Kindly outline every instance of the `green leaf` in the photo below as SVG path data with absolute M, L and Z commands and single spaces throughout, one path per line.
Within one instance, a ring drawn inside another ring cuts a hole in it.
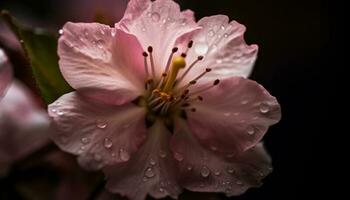
M 43 98 L 47 104 L 51 103 L 64 94 L 72 91 L 73 90 L 69 85 L 64 79 L 59 69 L 58 63 L 57 46 L 58 37 L 55 35 L 43 29 L 36 28 L 32 28 L 24 25 L 20 23 L 7 11 L 2 11 L 1 14 L 6 23 L 16 35 L 26 53 L 27 56 L 30 62 L 32 71 L 37 84 L 41 92 Z

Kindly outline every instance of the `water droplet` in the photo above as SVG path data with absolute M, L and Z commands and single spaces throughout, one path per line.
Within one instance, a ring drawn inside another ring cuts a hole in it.
M 62 116 L 64 115 L 64 112 L 61 110 L 57 110 L 57 113 L 56 111 L 57 115 Z
M 243 183 L 243 182 L 239 180 L 237 180 L 236 183 L 237 185 L 241 185 L 242 187 Z
M 242 100 L 241 103 L 242 105 L 246 105 L 248 102 L 248 100 Z
M 96 122 L 96 126 L 101 129 L 105 129 L 107 126 L 107 122 L 101 120 L 97 120 Z
M 187 166 L 187 170 L 190 171 L 194 168 L 191 166 Z
M 247 133 L 250 135 L 254 135 L 255 131 L 254 127 L 250 126 L 247 128 Z
M 165 151 L 161 150 L 159 151 L 159 155 L 161 158 L 165 158 L 167 155 Z
M 100 31 L 101 34 L 104 35 L 105 35 L 105 32 L 103 28 L 101 28 Z
M 111 35 L 113 38 L 116 34 L 116 29 L 113 28 L 111 31 Z
M 156 161 L 152 158 L 150 160 L 150 164 L 154 166 L 155 164 L 156 166 Z
M 261 103 L 260 106 L 260 112 L 264 114 L 268 113 L 270 110 L 269 105 L 265 103 Z
M 238 112 L 235 112 L 234 115 L 237 116 L 241 113 Z
M 108 149 L 112 147 L 113 146 L 113 142 L 110 140 L 112 139 L 106 138 L 104 140 L 104 147 Z
M 90 142 L 90 138 L 83 137 L 81 140 L 82 143 L 84 144 L 88 144 Z
M 155 12 L 151 14 L 151 17 L 154 22 L 158 22 L 160 19 L 160 15 L 156 12 Z
M 229 174 L 233 174 L 234 173 L 234 169 L 232 168 L 228 168 L 227 171 Z
M 126 150 L 122 149 L 119 150 L 119 155 L 121 160 L 126 162 L 127 161 L 130 159 L 130 155 L 129 154 Z
M 146 32 L 146 28 L 144 26 L 141 30 L 144 32 Z
M 164 192 L 164 190 L 161 186 L 159 189 L 160 192 Z
M 262 172 L 260 172 L 259 175 L 260 177 L 264 177 L 264 173 Z
M 174 158 L 178 161 L 180 162 L 183 161 L 184 158 L 180 153 L 176 152 L 174 154 Z
M 57 110 L 54 108 L 50 110 L 52 111 L 50 112 L 56 113 Z
M 112 157 L 116 157 L 116 153 L 114 151 L 111 155 Z
M 195 44 L 195 49 L 194 49 L 197 55 L 205 55 L 208 51 L 209 48 L 207 44 L 206 43 L 202 43 L 200 42 Z
M 63 29 L 61 29 L 58 31 L 61 36 L 64 32 Z
M 24 43 L 24 40 L 20 40 L 20 43 Z
M 201 168 L 200 174 L 203 175 L 201 176 L 205 178 L 209 176 L 210 175 L 210 171 L 208 167 L 204 166 Z
M 155 176 L 155 174 L 152 169 L 153 168 L 148 167 L 150 168 L 147 168 L 145 172 L 145 176 L 148 178 L 151 178 Z
M 231 116 L 231 113 L 229 112 L 226 112 L 225 111 L 224 116 L 228 117 Z
M 97 40 L 96 43 L 97 47 L 101 49 L 103 48 L 105 43 L 104 40 Z
M 101 161 L 102 157 L 99 153 L 95 153 L 94 155 L 94 159 L 97 161 Z
M 89 36 L 89 34 L 88 30 L 84 30 L 84 34 L 85 36 Z
M 226 32 L 224 35 L 225 39 L 226 38 L 229 36 Z
M 224 30 L 225 30 L 225 26 L 223 25 L 221 25 L 221 29 Z
M 213 30 L 211 30 L 208 32 L 208 36 L 213 37 L 215 34 Z
M 221 59 L 217 59 L 216 62 L 218 64 L 222 64 L 223 62 L 223 60 Z
M 214 173 L 214 175 L 218 176 L 222 173 L 220 171 L 216 170 Z

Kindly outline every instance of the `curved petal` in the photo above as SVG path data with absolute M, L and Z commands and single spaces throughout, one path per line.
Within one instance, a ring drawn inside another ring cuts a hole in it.
M 59 63 L 61 71 L 64 77 L 72 87 L 78 90 L 83 94 L 92 98 L 97 99 L 106 103 L 119 105 L 134 99 L 141 94 L 144 84 L 144 70 L 142 52 L 143 50 L 135 37 L 121 30 L 112 28 L 108 26 L 96 23 L 73 23 L 67 22 L 63 28 L 63 35 L 59 38 L 58 53 L 60 58 Z
M 192 191 L 201 192 L 223 192 L 228 196 L 239 195 L 243 193 L 248 189 L 252 187 L 257 187 L 261 185 L 261 179 L 267 175 L 272 171 L 270 157 L 264 149 L 261 143 L 240 155 L 232 158 L 221 157 L 213 152 L 203 148 L 192 135 L 185 122 L 179 120 L 176 124 L 175 133 L 171 141 L 171 147 L 173 151 L 177 156 L 181 155 L 181 160 L 177 164 L 180 171 L 179 174 L 180 184 L 185 188 Z
M 11 80 L 12 74 L 12 70 L 7 57 L 2 49 L 0 47 L 0 98 L 2 97 Z
M 116 26 L 136 36 L 145 50 L 147 50 L 148 46 L 152 46 L 153 48 L 154 61 L 157 74 L 162 73 L 166 66 L 169 57 L 175 45 L 176 40 L 183 35 L 198 29 L 199 28 L 194 21 L 193 14 L 189 11 L 181 12 L 178 4 L 171 0 L 159 0 L 155 1 L 145 0 L 131 0 L 125 13 L 124 17 Z
M 124 162 L 130 159 L 131 154 L 137 151 L 140 145 L 144 142 L 146 134 L 146 129 L 144 123 L 144 108 L 138 107 L 132 104 L 128 104 L 121 106 L 112 106 L 105 104 L 97 103 L 87 100 L 76 92 L 72 92 L 61 97 L 55 102 L 49 106 L 48 110 L 49 114 L 52 118 L 52 124 L 56 131 L 51 135 L 55 143 L 63 150 L 75 154 L 80 155 L 79 162 L 85 168 L 94 170 L 102 167 L 107 164 L 118 162 Z
M 176 168 L 174 167 L 175 161 L 169 151 L 169 143 L 171 135 L 161 122 L 157 122 L 149 129 L 148 138 L 146 142 L 129 162 L 111 166 L 108 166 L 103 170 L 108 178 L 107 189 L 114 193 L 118 193 L 133 200 L 141 200 L 145 199 L 146 195 L 149 194 L 155 198 L 162 198 L 168 195 L 175 199 L 181 192 L 181 188 L 177 185 Z
M 236 154 L 246 150 L 256 145 L 262 138 L 270 125 L 277 123 L 280 119 L 281 115 L 280 107 L 276 99 L 272 96 L 260 85 L 253 81 L 239 77 L 233 77 L 222 81 L 216 86 L 208 91 L 204 92 L 202 96 L 204 100 L 194 105 L 196 112 L 188 112 L 188 123 L 193 133 L 205 147 L 209 148 L 222 153 L 229 154 Z
M 198 56 L 204 56 L 204 59 L 194 66 L 190 72 L 185 76 L 185 83 L 189 82 L 195 77 L 202 73 L 208 67 L 212 69 L 212 71 L 202 78 L 201 81 L 212 81 L 220 77 L 220 79 L 235 76 L 248 77 L 253 69 L 253 66 L 257 57 L 258 47 L 257 45 L 247 45 L 244 39 L 245 26 L 235 21 L 229 22 L 229 17 L 222 15 L 215 15 L 217 16 L 206 17 L 202 18 L 197 24 L 203 28 L 196 33 L 193 37 L 193 47 L 188 52 L 186 61 L 190 63 L 196 60 Z
M 49 126 L 49 120 L 47 114 L 38 108 L 33 98 L 25 87 L 18 82 L 14 81 L 9 88 L 6 94 L 0 103 L 0 162 L 1 168 L 11 165 L 15 161 L 22 158 L 48 143 L 49 142 L 48 133 L 50 131 Z

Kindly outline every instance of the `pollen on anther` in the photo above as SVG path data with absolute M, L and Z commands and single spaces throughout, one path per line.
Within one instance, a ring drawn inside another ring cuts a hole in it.
M 218 79 L 216 79 L 213 84 L 214 85 L 218 85 L 220 82 L 220 80 Z

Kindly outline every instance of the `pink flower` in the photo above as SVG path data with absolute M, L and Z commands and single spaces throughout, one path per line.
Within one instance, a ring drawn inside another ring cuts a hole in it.
M 225 192 L 228 196 L 241 194 L 251 187 L 261 185 L 260 180 L 271 171 L 271 160 L 260 142 L 270 125 L 277 123 L 280 118 L 280 107 L 276 99 L 269 94 L 262 86 L 248 79 L 257 55 L 258 46 L 254 45 L 247 45 L 243 38 L 245 27 L 235 21 L 229 22 L 228 17 L 220 15 L 203 18 L 196 23 L 191 10 L 181 11 L 176 3 L 170 0 L 130 0 L 124 18 L 113 27 L 95 23 L 68 23 L 64 26 L 58 49 L 60 69 L 64 77 L 76 91 L 62 96 L 47 109 L 58 132 L 51 136 L 63 150 L 78 155 L 80 164 L 88 169 L 103 169 L 108 179 L 107 187 L 110 191 L 124 195 L 132 199 L 144 199 L 148 193 L 157 199 L 169 195 L 175 199 L 184 188 L 194 191 L 207 192 Z
M 49 126 L 49 120 L 46 113 L 36 105 L 34 99 L 26 88 L 20 83 L 16 81 L 13 81 L 6 94 L 0 103 L 0 176 L 4 175 L 13 163 L 23 158 L 43 146 L 49 142 L 48 134 Z
M 9 84 L 11 80 L 12 74 L 12 70 L 10 65 L 8 61 L 8 59 L 3 50 L 0 47 L 0 101 L 3 96 L 5 92 L 5 91 Z

